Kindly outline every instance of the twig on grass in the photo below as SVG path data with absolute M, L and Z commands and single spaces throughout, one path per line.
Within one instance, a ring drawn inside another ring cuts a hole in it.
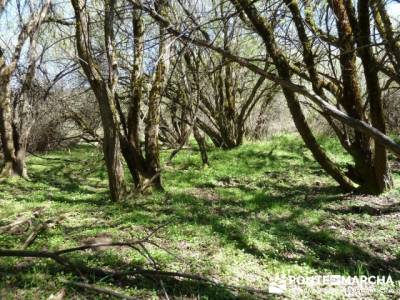
M 131 300 L 137 300 L 140 298 L 136 298 L 131 296 L 124 295 L 122 294 L 109 289 L 102 288 L 94 285 L 80 282 L 62 280 L 63 283 L 77 287 L 93 291 L 100 293 L 109 295 L 120 299 Z
M 49 223 L 47 222 L 41 224 L 30 233 L 28 237 L 25 241 L 22 247 L 23 250 L 27 249 L 36 239 L 40 233 L 46 229 L 49 225 Z
M 140 276 L 155 280 L 159 282 L 164 293 L 164 296 L 168 297 L 167 291 L 164 284 L 163 279 L 167 278 L 176 280 L 183 279 L 194 281 L 222 288 L 239 291 L 243 291 L 259 295 L 264 294 L 270 294 L 266 291 L 240 286 L 229 285 L 218 282 L 212 279 L 195 274 L 178 272 L 162 271 L 156 262 L 151 256 L 149 252 L 145 247 L 146 243 L 152 244 L 150 239 L 153 235 L 167 224 L 163 224 L 154 229 L 143 239 L 120 242 L 99 243 L 52 251 L 38 251 L 18 250 L 0 249 L 0 257 L 23 257 L 44 258 L 51 259 L 68 270 L 73 272 L 86 281 L 90 277 L 105 277 L 132 282 L 131 276 L 135 277 Z M 146 257 L 153 265 L 154 269 L 143 269 L 139 267 L 125 271 L 117 271 L 99 268 L 88 267 L 87 265 L 72 262 L 65 254 L 73 252 L 99 248 L 100 247 L 117 247 L 120 246 L 127 246 L 137 251 Z M 77 283 L 86 288 L 92 287 L 97 288 L 96 286 Z M 103 290 L 97 290 L 99 293 Z
M 32 224 L 32 220 L 37 218 L 43 213 L 44 209 L 45 208 L 38 208 L 33 211 L 31 215 L 24 217 L 24 216 L 19 218 L 13 222 L 7 225 L 1 226 L 0 229 L 0 233 L 10 232 L 13 233 L 17 231 L 21 227 L 27 224 L 28 224 L 28 226 L 24 231 L 24 232 L 29 229 L 29 228 Z

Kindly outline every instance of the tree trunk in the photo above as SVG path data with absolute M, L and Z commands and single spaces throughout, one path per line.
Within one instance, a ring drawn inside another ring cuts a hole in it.
M 167 32 L 164 25 L 160 24 L 159 33 L 160 39 L 159 37 L 158 61 L 155 72 L 151 90 L 149 95 L 148 104 L 148 111 L 146 119 L 145 134 L 145 143 L 146 163 L 147 175 L 152 181 L 153 186 L 157 189 L 162 190 L 161 173 L 159 154 L 160 156 L 158 136 L 159 135 L 160 113 L 160 103 L 165 82 L 167 51 L 167 47 L 165 37 Z M 156 3 L 156 8 L 159 14 L 166 17 L 167 0 L 158 0 Z
M 100 73 L 100 67 L 96 62 L 90 51 L 90 43 L 88 30 L 88 22 L 85 8 L 85 4 L 83 0 L 71 0 L 74 10 L 76 18 L 76 25 L 75 23 L 77 50 L 81 66 L 87 78 L 99 104 L 102 123 L 104 133 L 103 152 L 107 170 L 111 197 L 113 201 L 117 201 L 121 198 L 124 188 L 124 175 L 120 157 L 120 138 L 119 140 L 120 130 L 116 105 L 114 88 L 116 83 L 115 73 L 116 64 L 112 61 L 113 51 L 113 39 L 112 28 L 110 28 L 110 16 L 112 8 L 110 3 L 107 4 L 107 17 L 105 21 L 105 41 L 109 66 L 109 81 L 105 82 Z
M 108 117 L 103 115 L 102 120 L 103 120 L 104 136 L 103 151 L 106 164 L 109 181 L 109 185 L 111 197 L 114 201 L 119 201 L 123 195 L 124 189 L 124 176 L 123 169 L 121 161 L 120 152 L 120 146 L 119 133 L 116 129 L 114 125 Z M 107 126 L 109 123 L 110 127 Z
M 4 165 L 0 175 L 0 177 L 5 178 L 15 176 L 22 176 L 23 172 L 17 163 L 15 152 L 15 148 L 13 134 L 12 118 L 11 103 L 11 99 L 10 84 L 8 79 L 4 78 L 1 80 L 0 91 L 0 129 L 1 139 L 4 156 Z
M 343 0 L 331 0 L 330 4 L 334 13 L 335 13 L 339 39 L 340 53 L 340 62 L 342 74 L 343 88 L 343 94 L 340 102 L 348 114 L 352 117 L 359 120 L 366 121 L 360 89 L 356 63 L 357 55 L 355 45 L 357 38 L 355 33 L 358 26 L 352 12 L 352 7 L 347 7 Z M 360 190 L 367 193 L 376 194 L 381 188 L 382 182 L 382 178 L 377 178 L 374 166 L 374 162 L 371 139 L 362 132 L 354 131 L 354 140 L 351 145 L 352 155 L 355 162 L 355 167 L 349 167 L 348 174 L 353 181 L 357 182 L 360 186 Z M 379 91 L 379 83 L 377 78 L 366 78 L 368 84 L 367 89 L 380 98 Z M 368 55 L 365 51 L 362 51 L 363 56 L 362 60 L 363 64 L 367 63 L 367 70 L 368 76 L 374 76 L 369 68 Z M 385 159 L 386 154 L 382 153 L 378 146 L 377 150 L 379 154 L 378 160 Z M 379 109 L 379 99 L 373 101 L 374 110 Z M 374 120 L 381 125 L 379 117 Z M 377 83 L 377 91 L 370 90 L 375 87 Z M 369 17 L 368 24 L 363 24 L 369 26 Z M 351 5 L 351 3 L 346 4 Z
M 386 127 L 383 109 L 381 90 L 378 75 L 378 70 L 374 60 L 372 50 L 370 46 L 371 42 L 370 38 L 371 32 L 370 28 L 369 9 L 369 0 L 358 1 L 359 27 L 359 40 L 358 47 L 364 70 L 368 94 L 368 101 L 370 105 L 370 112 L 372 125 L 386 135 Z M 387 152 L 384 146 L 383 146 L 375 142 L 374 147 L 373 166 L 376 183 L 375 190 L 370 191 L 379 194 L 393 187 L 393 182 L 388 161 Z
M 198 144 L 202 161 L 204 167 L 209 165 L 207 151 L 205 139 L 204 135 L 197 126 L 198 125 L 194 124 L 193 129 L 194 136 Z

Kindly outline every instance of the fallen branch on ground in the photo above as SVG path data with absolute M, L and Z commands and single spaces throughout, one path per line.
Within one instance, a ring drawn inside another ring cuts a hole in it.
M 109 289 L 107 289 L 95 286 L 95 285 L 85 283 L 70 281 L 61 280 L 63 281 L 60 281 L 66 284 L 81 288 L 86 289 L 100 293 L 109 295 L 117 298 L 129 300 L 138 300 L 138 298 L 133 297 L 121 294 Z
M 80 263 L 72 262 L 69 258 L 65 257 L 65 254 L 74 252 L 100 248 L 101 247 L 118 247 L 125 246 L 134 249 L 154 262 L 154 261 L 145 247 L 145 243 L 153 244 L 150 239 L 158 231 L 167 225 L 163 224 L 153 230 L 146 236 L 142 239 L 119 242 L 100 243 L 83 245 L 76 247 L 52 251 L 35 251 L 7 249 L 0 249 L 0 257 L 18 257 L 41 258 L 51 259 L 73 273 L 86 280 L 86 277 L 104 277 L 128 281 L 132 281 L 131 276 L 140 276 L 152 279 L 153 278 L 160 280 L 163 278 L 178 279 L 185 279 L 199 282 L 223 288 L 227 288 L 232 290 L 243 291 L 255 294 L 270 294 L 266 291 L 240 286 L 228 285 L 218 282 L 212 279 L 195 274 L 185 273 L 179 272 L 163 271 L 159 269 L 143 269 L 138 267 L 124 271 L 115 271 L 106 269 L 89 267 Z M 97 292 L 107 292 L 103 289 L 90 285 L 78 283 L 75 282 L 74 285 L 80 285 L 80 287 L 94 290 L 96 288 Z M 134 299 L 132 298 L 124 298 L 127 299 Z
M 105 277 L 117 279 L 125 278 L 126 280 L 130 276 L 141 276 L 157 278 L 177 278 L 186 279 L 212 285 L 218 287 L 227 288 L 233 290 L 239 290 L 251 293 L 262 294 L 269 294 L 267 290 L 262 290 L 246 287 L 223 284 L 211 279 L 195 274 L 145 269 L 138 268 L 125 271 L 112 271 L 99 268 L 94 268 L 83 265 L 78 265 L 73 263 L 68 259 L 62 256 L 56 252 L 40 251 L 12 250 L 8 250 L 0 249 L 0 257 L 24 257 L 47 258 L 51 259 L 63 266 L 68 270 L 74 272 L 81 277 L 85 278 L 84 274 L 99 277 Z M 60 250 L 61 253 L 66 253 L 71 251 Z M 102 246 L 106 245 L 110 246 L 110 244 L 101 244 Z M 99 244 L 93 246 L 98 247 L 101 245 Z M 120 245 L 124 243 L 117 243 Z
M 1 226 L 0 229 L 0 233 L 11 232 L 9 233 L 14 233 L 18 231 L 23 226 L 28 225 L 28 227 L 24 230 L 22 231 L 27 231 L 32 224 L 32 220 L 37 218 L 43 213 L 44 209 L 45 208 L 40 208 L 35 210 L 34 210 L 31 215 L 27 216 L 24 216 L 19 218 L 13 222 L 7 225 Z
M 35 228 L 33 229 L 25 241 L 22 247 L 23 250 L 27 249 L 36 239 L 39 235 L 41 233 L 47 229 L 55 225 L 60 222 L 61 218 L 62 219 L 64 218 L 62 217 L 56 220 L 52 220 L 50 219 L 40 224 Z

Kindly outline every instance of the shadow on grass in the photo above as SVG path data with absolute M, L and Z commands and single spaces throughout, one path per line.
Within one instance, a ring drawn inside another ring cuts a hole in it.
M 264 260 L 272 259 L 287 263 L 298 265 L 306 264 L 322 272 L 328 270 L 341 274 L 345 273 L 353 276 L 366 274 L 381 275 L 391 274 L 394 279 L 400 279 L 400 261 L 394 260 L 386 260 L 374 255 L 363 247 L 346 240 L 335 237 L 334 232 L 305 224 L 307 218 L 305 214 L 319 208 L 324 203 L 337 201 L 341 198 L 341 194 L 328 194 L 324 197 L 318 197 L 313 201 L 301 201 L 301 197 L 291 201 L 290 199 L 300 195 L 300 191 L 304 190 L 301 186 L 292 191 L 288 191 L 277 197 L 261 195 L 255 195 L 246 208 L 241 201 L 221 200 L 218 207 L 205 199 L 179 194 L 175 196 L 181 203 L 183 198 L 188 209 L 174 212 L 180 213 L 179 220 L 183 223 L 211 226 L 212 230 L 220 236 L 222 240 L 249 254 Z M 258 224 L 256 229 L 258 235 L 265 233 L 271 237 L 268 242 L 272 250 L 260 249 L 252 243 L 246 231 L 255 218 Z M 279 211 L 268 215 L 268 211 L 277 206 L 287 206 L 286 210 L 278 217 Z M 257 217 L 258 212 L 267 212 L 267 217 Z M 299 249 L 296 241 L 301 242 L 307 249 Z M 338 190 L 327 187 L 324 192 L 333 192 Z
M 263 261 L 273 260 L 287 264 L 310 266 L 323 274 L 327 270 L 343 274 L 358 275 L 363 274 L 384 275 L 391 274 L 394 279 L 400 278 L 399 270 L 400 262 L 393 260 L 385 260 L 359 245 L 346 240 L 335 237 L 335 232 L 320 227 L 308 221 L 310 215 L 317 212 L 320 217 L 329 217 L 328 213 L 342 214 L 355 213 L 367 213 L 371 215 L 378 215 L 377 211 L 372 211 L 368 208 L 359 208 L 331 209 L 323 206 L 342 199 L 339 189 L 332 186 L 321 186 L 296 182 L 296 175 L 321 175 L 322 171 L 315 162 L 309 159 L 304 153 L 304 146 L 290 145 L 284 149 L 293 153 L 276 154 L 273 150 L 263 152 L 244 148 L 237 156 L 234 151 L 225 153 L 223 161 L 239 158 L 231 169 L 238 172 L 238 181 L 243 170 L 247 172 L 246 177 L 251 178 L 260 171 L 266 178 L 249 187 L 245 181 L 231 187 L 208 185 L 199 178 L 201 173 L 200 167 L 192 172 L 175 171 L 170 173 L 170 184 L 181 181 L 195 188 L 213 188 L 217 195 L 212 199 L 199 195 L 188 194 L 181 190 L 148 199 L 144 198 L 129 202 L 119 203 L 105 203 L 106 196 L 99 195 L 98 186 L 89 183 L 79 168 L 72 169 L 57 163 L 46 166 L 47 170 L 33 173 L 32 180 L 56 187 L 66 194 L 51 196 L 51 201 L 67 204 L 83 203 L 105 214 L 114 227 L 126 224 L 160 224 L 172 216 L 176 216 L 182 226 L 190 225 L 210 227 L 223 243 L 231 245 Z M 211 299 L 228 299 L 234 295 L 223 288 L 209 287 L 183 281 L 170 281 L 167 288 L 172 294 L 182 296 L 193 295 L 195 290 L 201 296 L 207 296 Z M 208 173 L 216 180 L 236 184 L 227 173 L 219 174 L 224 165 L 220 165 L 215 173 Z M 103 180 L 106 173 L 98 165 L 89 166 Z M 71 199 L 69 193 L 89 194 L 89 198 Z M 180 163 L 186 169 L 197 165 L 191 161 Z M 386 213 L 397 212 L 399 204 L 387 209 Z M 159 284 L 153 282 L 149 285 L 138 282 L 147 288 L 153 288 Z M 287 168 L 296 173 L 294 177 L 289 177 Z M 258 245 L 254 240 L 264 243 L 265 248 Z M 246 195 L 246 200 L 240 199 L 241 195 Z
M 47 161 L 43 158 L 38 161 L 28 162 L 29 174 L 31 183 L 36 184 L 40 184 L 40 190 L 47 191 L 42 187 L 56 188 L 58 191 L 49 192 L 49 200 L 66 203 L 71 202 L 71 204 L 79 202 L 83 203 L 99 205 L 105 201 L 108 197 L 107 185 L 102 181 L 108 179 L 104 167 L 100 161 L 82 161 L 82 159 L 76 159 L 76 161 L 64 161 L 63 159 L 51 158 L 52 160 Z M 91 197 L 83 197 L 85 200 L 70 196 L 74 194 L 83 195 L 88 195 Z M 84 146 L 77 149 L 80 151 L 90 151 Z M 88 180 L 90 176 L 93 180 Z M 40 166 L 39 170 L 36 166 Z
M 327 208 L 326 211 L 337 214 L 366 214 L 372 216 L 379 216 L 391 214 L 400 212 L 400 203 L 393 203 L 393 204 L 380 207 L 376 207 L 371 205 L 366 204 L 362 206 L 350 206 L 350 207 L 331 209 L 333 208 Z
M 221 284 L 214 284 L 187 279 L 178 279 L 171 277 L 159 277 L 152 275 L 141 275 L 129 276 L 129 279 L 123 276 L 111 277 L 97 276 L 91 273 L 80 273 L 85 276 L 87 282 L 97 285 L 99 282 L 112 284 L 123 289 L 135 287 L 135 290 L 156 291 L 159 297 L 163 299 L 167 295 L 176 299 L 245 299 L 249 300 L 264 299 L 276 299 L 272 296 L 266 297 L 265 295 L 261 298 L 240 289 L 233 289 Z M 74 281 L 82 281 L 82 279 L 74 278 L 76 274 L 68 274 L 69 272 L 53 262 L 49 261 L 44 263 L 36 264 L 32 262 L 26 264 L 15 266 L 10 266 L 0 265 L 0 276 L 14 288 L 19 288 L 24 289 L 38 285 L 39 288 L 41 284 L 31 278 L 30 274 L 33 276 L 38 273 L 43 273 L 50 278 L 54 278 L 58 275 L 68 276 L 69 280 Z M 58 283 L 71 290 L 75 294 L 79 291 L 80 295 L 92 296 L 96 294 L 96 299 L 103 299 L 102 294 L 97 293 L 93 294 L 90 290 L 77 290 L 76 287 L 71 288 L 68 284 Z M 129 272 L 135 270 L 132 265 L 126 265 L 126 262 L 118 262 L 118 271 Z M 77 265 L 81 265 L 86 262 L 81 261 L 73 261 Z M 135 265 L 134 267 L 141 269 L 142 265 Z M 109 267 L 115 269 L 115 264 Z M 105 300 L 110 298 L 104 295 Z

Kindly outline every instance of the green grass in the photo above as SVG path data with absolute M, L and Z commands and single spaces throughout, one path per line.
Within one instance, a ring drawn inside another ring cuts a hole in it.
M 202 169 L 199 154 L 193 150 L 181 151 L 171 164 L 164 166 L 163 180 L 165 192 L 136 197 L 132 196 L 120 203 L 111 203 L 107 191 L 107 178 L 99 151 L 89 146 L 80 146 L 68 151 L 51 152 L 43 158 L 31 156 L 28 163 L 30 180 L 12 179 L 0 185 L 0 225 L 6 224 L 38 208 L 44 208 L 40 221 L 60 219 L 57 223 L 39 236 L 29 250 L 58 249 L 79 245 L 94 237 L 118 241 L 144 236 L 159 225 L 170 222 L 153 238 L 161 247 L 149 246 L 150 252 L 164 270 L 202 274 L 225 284 L 246 286 L 266 290 L 270 279 L 280 274 L 309 276 L 322 274 L 361 275 L 390 275 L 395 279 L 400 279 L 400 245 L 399 241 L 400 193 L 400 170 L 393 170 L 397 188 L 381 197 L 343 195 L 332 180 L 326 176 L 296 135 L 285 135 L 263 142 L 249 143 L 230 151 L 211 149 L 209 153 L 210 167 Z M 61 279 L 77 279 L 74 275 L 63 272 L 61 267 L 48 260 L 7 258 L 0 258 L 0 299 L 45 299 L 66 287 L 66 299 L 103 299 L 98 295 L 94 296 L 86 291 L 64 286 Z M 120 249 L 108 249 L 74 254 L 69 256 L 88 265 L 119 270 L 134 266 L 149 267 L 148 262 L 134 250 Z M 199 299 L 250 299 L 250 295 L 234 292 L 223 287 L 207 286 L 187 281 L 166 283 L 169 296 Z M 134 286 L 122 286 L 105 278 L 96 284 L 145 299 L 156 299 L 162 294 L 158 283 L 140 281 Z M 318 288 L 294 292 L 297 299 L 342 299 L 343 291 Z M 27 237 L 28 232 L 0 234 L 0 248 L 19 249 Z M 341 152 L 340 146 L 325 137 L 321 142 L 336 161 L 343 165 L 350 160 Z M 368 291 L 366 299 L 393 299 L 393 293 L 399 293 L 399 288 L 379 289 Z M 163 161 L 168 158 L 168 152 L 164 152 Z M 17 264 L 20 271 L 13 270 Z

